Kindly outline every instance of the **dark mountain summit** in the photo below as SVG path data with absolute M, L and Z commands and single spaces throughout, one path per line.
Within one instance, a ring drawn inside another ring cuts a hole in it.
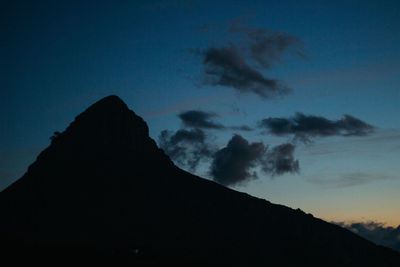
M 65 131 L 54 136 L 50 146 L 41 153 L 22 178 L 0 193 L 1 259 L 7 258 L 17 265 L 41 266 L 45 265 L 58 266 L 62 265 L 155 266 L 177 265 L 216 266 L 400 266 L 400 255 L 389 249 L 377 246 L 338 226 L 327 223 L 299 210 L 295 210 L 241 193 L 193 175 L 177 168 L 149 136 L 147 124 L 132 111 L 116 96 L 109 96 L 97 102 L 76 118 Z

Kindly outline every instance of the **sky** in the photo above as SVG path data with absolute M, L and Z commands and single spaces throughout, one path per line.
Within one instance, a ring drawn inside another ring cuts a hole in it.
M 396 1 L 177 1 L 2 1 L 0 13 L 0 191 L 22 176 L 41 150 L 48 146 L 53 132 L 64 130 L 76 115 L 101 98 L 113 94 L 122 98 L 131 110 L 145 119 L 150 129 L 150 135 L 171 157 L 177 165 L 198 175 L 252 195 L 305 211 L 323 219 L 347 224 L 359 222 L 388 227 L 400 225 L 400 39 L 400 4 Z

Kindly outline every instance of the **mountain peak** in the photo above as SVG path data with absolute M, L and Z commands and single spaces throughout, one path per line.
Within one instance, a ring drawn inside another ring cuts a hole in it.
M 91 161 L 95 164 L 115 162 L 116 155 L 125 160 L 141 160 L 145 158 L 156 158 L 167 163 L 168 165 L 172 163 L 167 156 L 158 148 L 154 140 L 149 137 L 149 132 L 148 127 L 145 121 L 131 110 L 127 106 L 117 95 L 110 95 L 96 102 L 75 118 L 75 120 L 61 133 L 57 132 L 51 139 L 51 145 L 38 156 L 38 159 L 30 168 L 41 165 L 42 161 L 54 161 L 56 158 L 59 163 L 61 158 L 65 162 L 79 158 L 85 159 L 85 162 Z
M 66 130 L 54 139 L 54 141 L 62 140 L 65 137 L 72 138 L 81 145 L 101 145 L 119 147 L 123 146 L 131 148 L 139 144 L 149 137 L 147 124 L 138 116 L 132 111 L 128 109 L 127 105 L 117 96 L 111 95 L 100 100 L 92 105 L 82 113 L 78 115 Z
M 104 110 L 102 109 L 108 110 L 117 108 L 122 109 L 128 109 L 127 105 L 126 105 L 122 99 L 115 95 L 110 95 L 108 96 L 103 98 L 99 100 L 88 108 L 88 110 Z

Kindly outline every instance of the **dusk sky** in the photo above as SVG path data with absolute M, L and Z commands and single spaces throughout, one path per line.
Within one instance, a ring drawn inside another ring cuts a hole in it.
M 76 116 L 102 97 L 115 94 L 148 123 L 151 137 L 163 147 L 177 165 L 200 176 L 272 202 L 298 208 L 328 221 L 345 222 L 376 222 L 391 226 L 400 225 L 400 7 L 399 1 L 178 1 L 88 1 L 72 3 L 68 1 L 3 1 L 0 7 L 0 191 L 21 177 L 40 152 L 50 144 L 50 137 L 56 131 L 63 131 Z

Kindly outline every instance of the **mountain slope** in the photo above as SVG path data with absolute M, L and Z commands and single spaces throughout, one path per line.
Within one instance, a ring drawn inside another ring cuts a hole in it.
M 147 266 L 156 265 L 275 266 L 400 266 L 400 255 L 392 250 L 377 246 L 338 226 L 330 224 L 301 212 L 238 192 L 193 175 L 177 168 L 149 136 L 146 123 L 132 111 L 116 96 L 109 96 L 97 102 L 76 118 L 64 132 L 54 137 L 50 146 L 41 153 L 22 178 L 0 193 L 0 211 L 3 216 L 0 222 L 3 248 L 0 253 L 10 258 L 17 264 L 28 262 L 32 266 L 71 264 L 84 261 L 90 265 L 120 265 Z

